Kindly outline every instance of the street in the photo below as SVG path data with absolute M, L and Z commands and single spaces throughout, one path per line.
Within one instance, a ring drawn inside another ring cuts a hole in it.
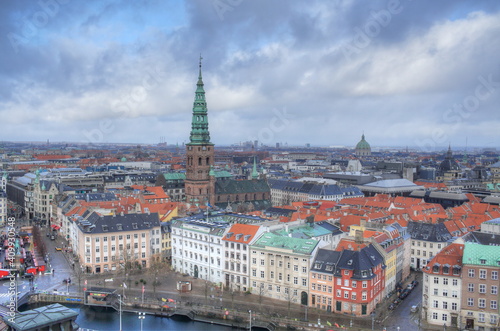
M 412 280 L 416 276 L 419 283 L 401 303 L 393 310 L 389 311 L 387 319 L 381 324 L 386 327 L 387 331 L 403 329 L 405 331 L 415 331 L 420 330 L 420 313 L 422 297 L 422 275 L 419 271 L 418 273 L 413 273 L 411 278 Z M 414 305 L 419 305 L 417 312 L 411 312 L 411 307 Z

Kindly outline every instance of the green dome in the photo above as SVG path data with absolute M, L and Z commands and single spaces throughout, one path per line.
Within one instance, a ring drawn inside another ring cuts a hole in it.
M 122 157 L 121 160 L 121 162 L 126 162 L 127 160 L 127 158 L 126 157 Z
M 356 146 L 355 150 L 371 150 L 371 148 L 369 144 L 365 139 L 364 133 L 361 139 Z

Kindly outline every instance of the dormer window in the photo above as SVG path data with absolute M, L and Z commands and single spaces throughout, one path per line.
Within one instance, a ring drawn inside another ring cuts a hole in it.
M 486 259 L 480 259 L 480 264 L 485 265 L 486 263 Z
M 136 223 L 132 223 L 132 228 L 134 229 L 138 229 L 138 224 Z
M 435 273 L 439 272 L 439 265 L 434 265 L 433 268 L 433 272 Z
M 122 231 L 123 229 L 122 224 L 119 223 L 117 224 L 116 225 L 118 231 Z

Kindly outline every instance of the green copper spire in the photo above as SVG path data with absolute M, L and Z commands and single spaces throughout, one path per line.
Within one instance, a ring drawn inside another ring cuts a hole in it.
M 207 105 L 205 98 L 204 84 L 202 79 L 201 64 L 202 58 L 200 54 L 199 70 L 199 74 L 193 107 L 192 128 L 190 136 L 190 141 L 189 145 L 199 145 L 210 144 L 210 136 L 208 128 Z
M 252 174 L 252 179 L 258 179 L 259 175 L 259 173 L 257 171 L 256 162 L 256 158 L 254 157 L 253 167 Z

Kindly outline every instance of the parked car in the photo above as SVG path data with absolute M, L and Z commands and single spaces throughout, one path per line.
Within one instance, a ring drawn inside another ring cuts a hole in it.
M 55 249 L 57 251 L 62 251 L 62 247 L 60 247 L 56 246 Z
M 400 295 L 399 298 L 402 300 L 406 298 L 410 292 L 410 290 L 409 289 L 405 289 Z
M 51 235 L 50 239 L 53 240 L 55 240 L 55 236 L 53 235 Z
M 413 286 L 413 288 L 417 286 L 419 283 L 417 280 L 413 280 L 411 283 Z
M 418 311 L 418 307 L 420 306 L 417 305 L 413 305 L 410 310 L 412 311 L 410 312 L 417 312 Z

